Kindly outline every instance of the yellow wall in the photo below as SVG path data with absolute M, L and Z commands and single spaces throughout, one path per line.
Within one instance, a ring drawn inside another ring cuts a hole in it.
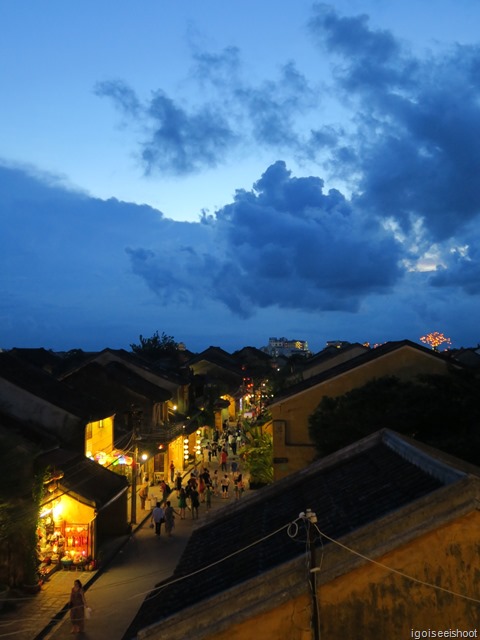
M 420 374 L 444 374 L 448 371 L 446 363 L 435 356 L 408 346 L 404 346 L 396 350 L 372 361 L 324 382 L 273 405 L 271 411 L 274 428 L 274 458 L 287 458 L 289 462 L 281 462 L 274 465 L 274 475 L 277 480 L 303 468 L 315 458 L 315 449 L 308 434 L 308 419 L 318 406 L 324 396 L 336 397 L 363 385 L 372 379 L 390 375 L 396 376 L 401 379 L 410 379 Z
M 480 604 L 414 582 L 370 562 L 317 588 L 321 638 L 357 640 L 406 640 L 412 637 L 411 630 L 427 630 L 459 629 L 480 632 Z M 475 511 L 416 539 L 376 560 L 420 580 L 475 598 L 480 600 L 479 572 L 480 532 L 480 515 Z M 222 632 L 207 636 L 209 640 L 241 640 L 260 636 L 272 640 L 306 640 L 314 637 L 309 628 L 311 616 L 310 598 L 305 594 L 265 614 L 253 617 Z
M 90 452 L 94 457 L 97 452 L 109 453 L 112 451 L 114 442 L 113 437 L 114 419 L 114 415 L 102 420 L 92 422 L 87 425 L 85 443 L 85 453 L 87 456 Z

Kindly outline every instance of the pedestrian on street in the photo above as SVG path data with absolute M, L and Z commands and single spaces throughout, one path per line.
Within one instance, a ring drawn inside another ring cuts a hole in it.
M 185 512 L 187 505 L 187 495 L 185 489 L 182 487 L 180 490 L 178 498 L 178 506 L 180 511 L 180 515 L 181 519 L 185 519 Z
M 182 477 L 181 472 L 177 472 L 175 483 L 175 487 L 177 492 L 177 497 L 179 497 L 180 491 L 182 487 Z
M 174 481 L 175 475 L 175 466 L 173 460 L 170 465 L 170 480 L 173 484 Z
M 171 505 L 171 501 L 167 501 L 164 511 L 165 527 L 165 531 L 168 537 L 172 536 L 172 531 L 175 525 L 175 514 L 179 515 L 178 514 Z
M 193 488 L 190 494 L 191 503 L 192 519 L 198 519 L 199 515 L 199 512 L 198 512 L 200 504 L 199 499 L 199 494 L 197 490 Z
M 206 509 L 208 512 L 211 508 L 212 504 L 212 498 L 213 490 L 211 485 L 207 485 L 206 487 L 205 494 L 205 499 Z
M 83 633 L 85 625 L 85 611 L 87 607 L 83 587 L 79 579 L 74 580 L 74 585 L 71 591 L 69 604 L 70 608 L 70 617 L 72 624 L 72 633 Z
M 161 526 L 165 521 L 165 514 L 164 510 L 161 506 L 161 502 L 157 502 L 156 506 L 152 512 L 152 522 L 155 528 L 155 534 L 160 537 L 161 531 Z
M 224 499 L 228 499 L 228 492 L 230 481 L 229 477 L 225 474 L 221 481 L 222 494 L 222 498 Z
M 216 496 L 218 496 L 219 481 L 218 480 L 218 470 L 215 470 L 213 474 L 212 482 L 214 494 Z
M 148 484 L 145 484 L 141 489 L 139 493 L 140 498 L 141 502 L 141 509 L 144 510 L 147 497 L 148 497 Z
M 223 471 L 227 471 L 227 464 L 228 456 L 227 452 L 225 448 L 223 448 L 221 452 L 221 470 Z

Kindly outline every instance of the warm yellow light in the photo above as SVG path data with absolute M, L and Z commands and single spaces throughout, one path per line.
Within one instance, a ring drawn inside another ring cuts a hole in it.
M 420 339 L 422 342 L 431 346 L 433 350 L 438 350 L 439 345 L 445 344 L 451 347 L 451 339 L 447 337 L 442 333 L 436 331 L 430 333 L 425 336 L 422 336 Z
M 61 502 L 60 502 L 54 506 L 52 510 L 52 513 L 55 520 L 58 519 L 61 514 L 63 510 L 63 507 Z
M 145 453 L 144 452 L 141 456 L 142 460 L 145 461 L 148 459 L 148 455 Z

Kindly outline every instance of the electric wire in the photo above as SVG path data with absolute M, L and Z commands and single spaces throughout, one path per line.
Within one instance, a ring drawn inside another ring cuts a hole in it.
M 412 576 L 385 564 L 357 551 L 324 533 L 315 525 L 320 535 L 324 537 L 327 540 L 342 548 L 352 554 L 364 560 L 398 575 L 408 580 L 422 585 L 448 594 L 480 605 L 480 599 L 475 598 L 428 582 Z
M 187 574 L 171 580 L 167 578 L 165 582 L 149 590 L 136 593 L 126 599 L 131 600 L 144 596 L 150 596 L 145 599 L 151 599 L 164 589 L 201 573 L 259 544 L 285 530 L 290 538 L 293 529 L 298 533 L 299 529 L 298 522 L 304 519 L 299 517 L 257 540 L 213 562 Z M 398 570 L 357 551 L 326 534 L 314 523 L 310 523 L 318 532 L 321 542 L 322 554 L 320 567 L 311 568 L 310 571 L 320 572 L 323 561 L 324 549 L 322 538 L 327 540 L 348 552 L 364 560 L 415 583 L 440 591 L 465 600 L 480 604 L 479 599 L 425 581 Z M 111 583 L 102 588 L 111 588 L 118 585 L 136 581 L 141 576 L 135 576 L 134 578 Z M 0 633 L 0 638 L 9 637 L 17 633 Z M 9 621 L 4 624 L 0 624 L 0 628 L 11 625 Z M 147 576 L 155 572 L 150 572 L 142 576 Z M 26 620 L 35 620 L 33 616 Z M 115 610 L 111 614 L 102 615 L 115 615 Z

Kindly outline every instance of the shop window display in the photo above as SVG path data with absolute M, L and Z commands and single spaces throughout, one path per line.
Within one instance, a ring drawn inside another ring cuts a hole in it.
M 37 532 L 38 536 L 38 548 L 39 570 L 40 575 L 46 576 L 56 569 L 62 567 L 66 569 L 74 568 L 81 570 L 87 567 L 91 569 L 91 559 L 88 554 L 89 544 L 89 528 L 87 524 L 56 522 L 49 516 L 41 519 Z

